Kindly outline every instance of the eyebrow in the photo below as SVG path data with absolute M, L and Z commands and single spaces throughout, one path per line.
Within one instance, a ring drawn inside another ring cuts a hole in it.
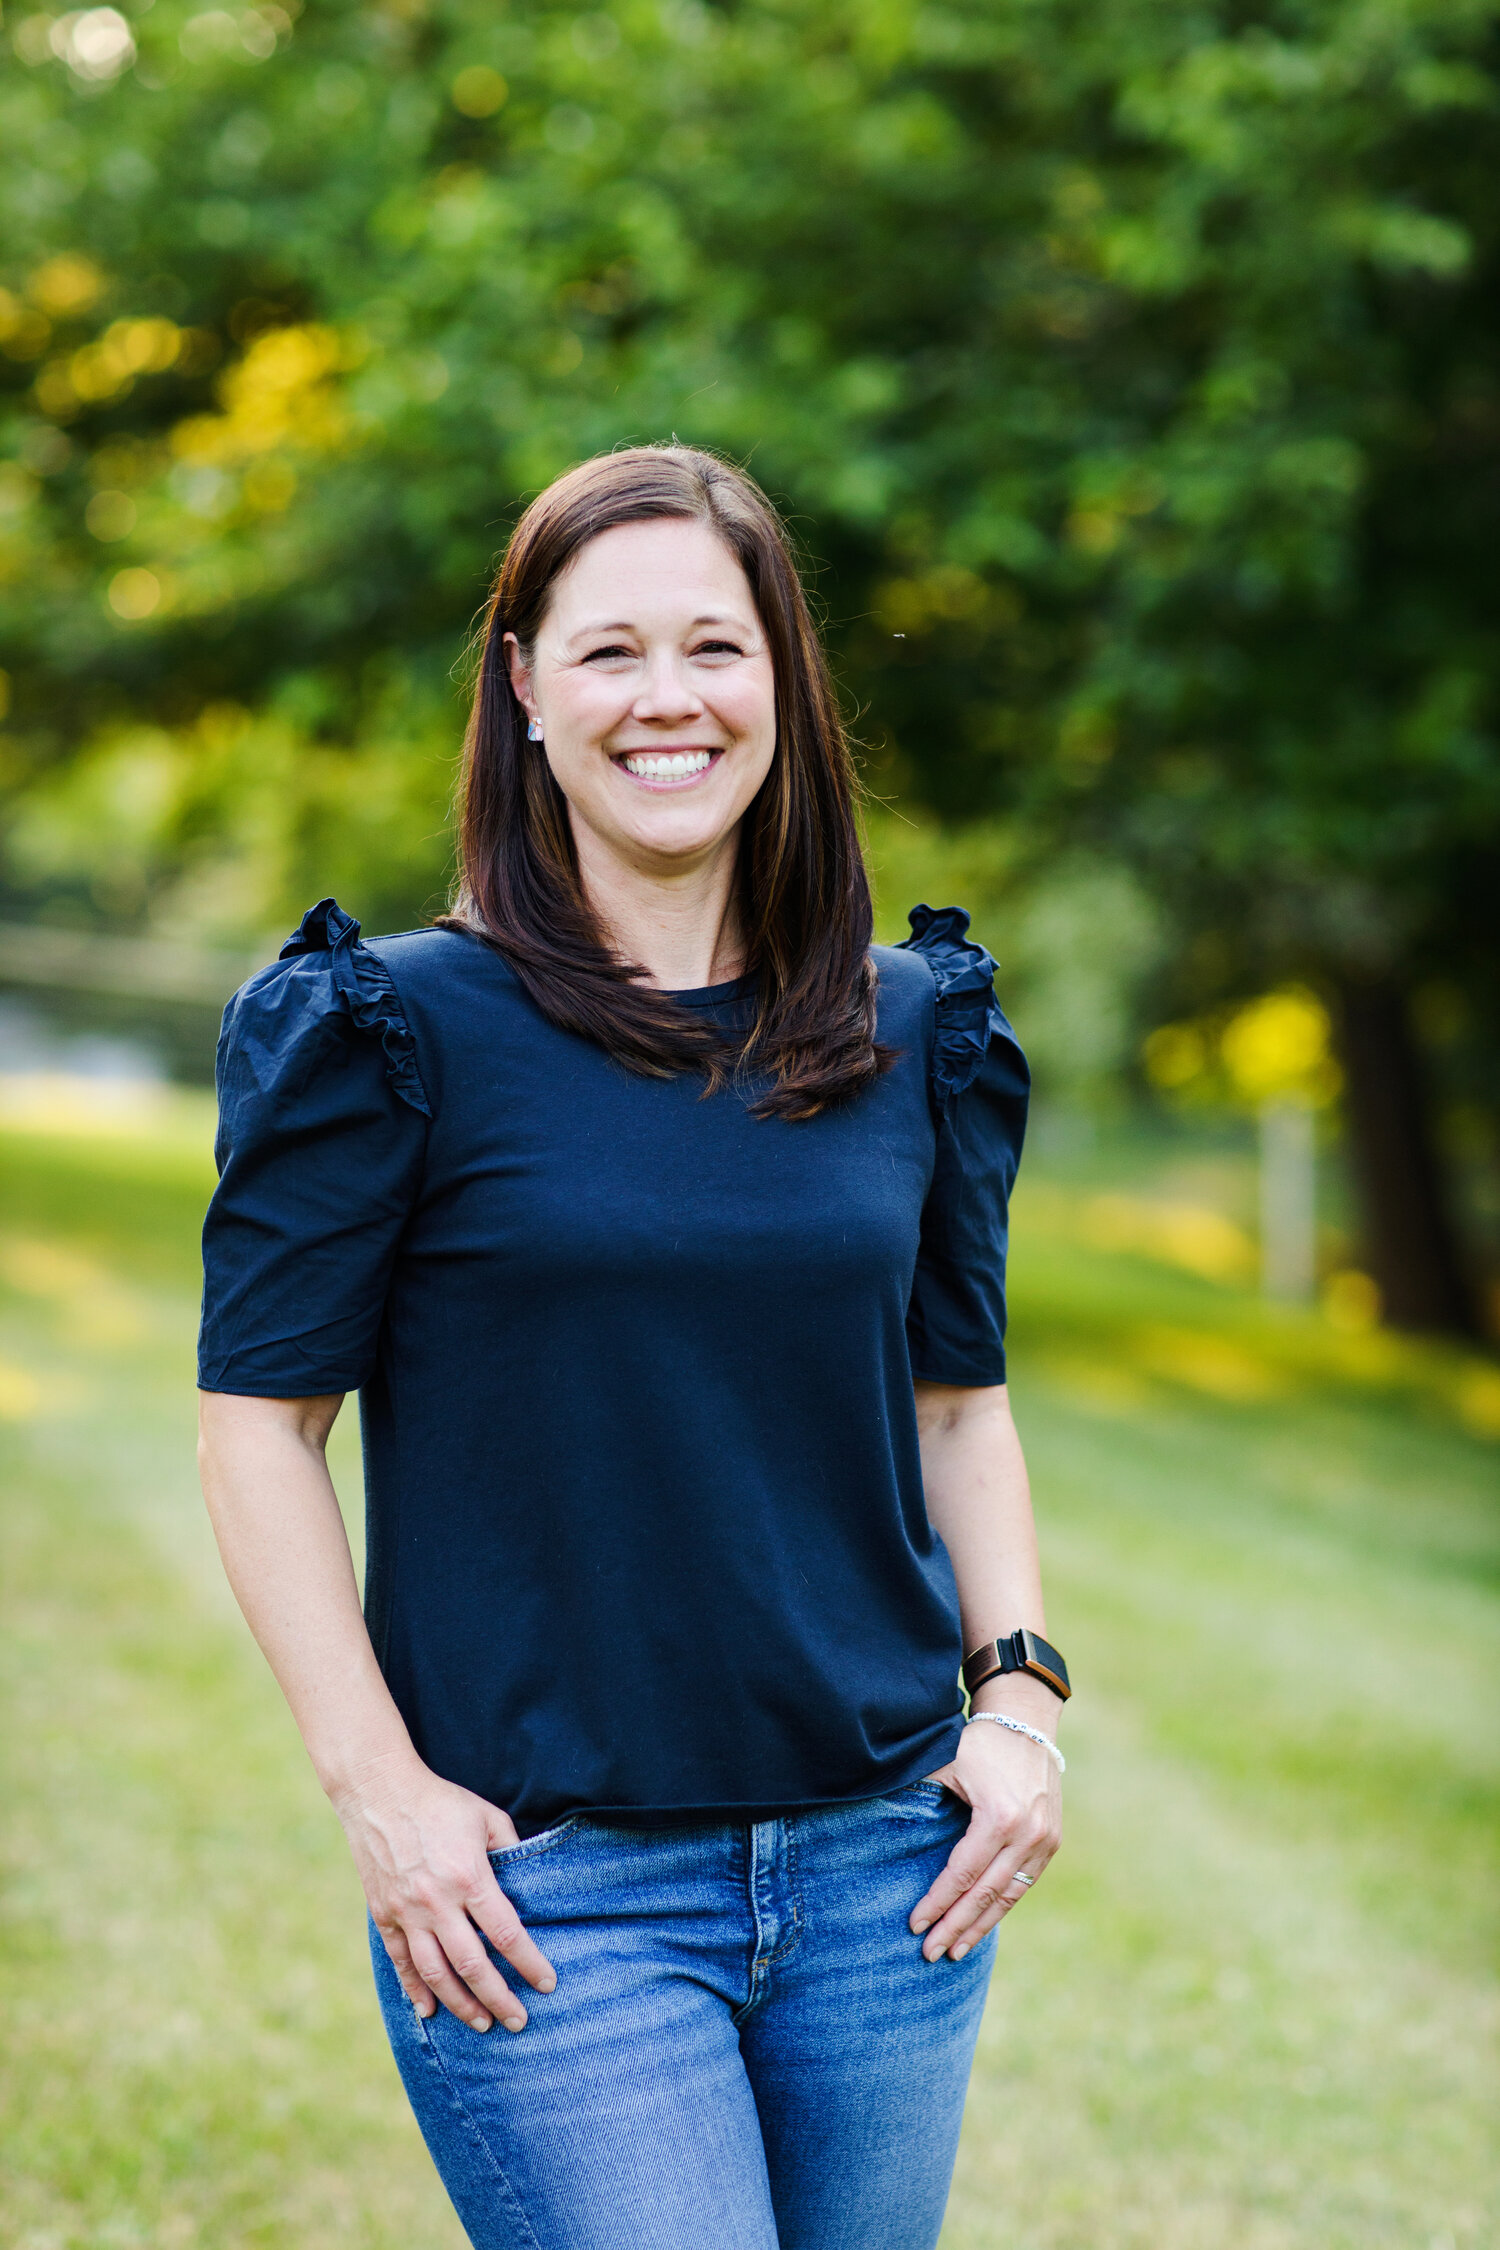
M 636 623 L 627 619 L 605 622 L 584 624 L 567 637 L 570 643 L 608 633 L 638 631 Z M 715 613 L 702 613 L 691 621 L 690 631 L 708 625 L 731 625 L 739 629 L 745 629 L 746 620 L 731 613 Z

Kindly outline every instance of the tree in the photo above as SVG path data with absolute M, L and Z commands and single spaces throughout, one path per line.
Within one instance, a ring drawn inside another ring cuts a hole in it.
M 316 867 L 349 867 L 375 920 L 406 919 L 442 882 L 454 656 L 506 522 L 523 495 L 584 450 L 673 431 L 748 456 L 806 536 L 879 780 L 954 820 L 1007 817 L 1035 840 L 1127 860 L 1173 908 L 1181 935 L 1163 1006 L 1198 1006 L 1300 975 L 1338 1000 L 1377 1271 L 1393 1313 L 1419 1326 L 1473 1323 L 1437 1186 L 1428 1066 L 1412 1037 L 1411 993 L 1454 1024 L 1447 1081 L 1494 1120 L 1496 1007 L 1487 907 L 1500 813 L 1495 630 L 1486 579 L 1500 428 L 1495 342 L 1496 9 L 1467 0 L 1078 7 L 1075 0 L 626 1 L 588 15 L 447 0 L 192 11 L 163 0 L 147 15 L 20 16 L 0 103 L 0 196 L 14 260 L 0 314 L 11 374 L 0 658 L 13 677 L 11 897 L 122 919 L 257 920 L 286 909 Z

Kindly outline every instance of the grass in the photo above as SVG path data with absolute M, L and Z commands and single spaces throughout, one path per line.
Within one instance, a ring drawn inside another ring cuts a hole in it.
M 1260 1307 L 1244 1287 L 1243 1182 L 1226 1158 L 1114 1147 L 1092 1167 L 1036 1164 L 1016 1204 L 1013 1385 L 1038 1489 L 1054 1631 L 1082 1686 L 1067 1721 L 1069 1841 L 1043 1887 L 1005 1930 L 943 2250 L 1480 2250 L 1500 2236 L 1493 2142 L 1500 1378 L 1490 1363 Z M 280 1703 L 224 1592 L 196 1495 L 190 1448 L 197 1221 L 210 1172 L 201 1102 L 101 1122 L 42 1099 L 0 1121 L 0 1445 L 5 1453 L 3 1979 L 0 2121 L 8 2158 L 0 2242 L 24 2250 L 137 2244 L 311 2250 L 458 2250 L 461 2240 L 404 2107 L 369 1992 L 357 1884 Z M 352 1429 L 342 1430 L 340 1481 L 358 1488 Z

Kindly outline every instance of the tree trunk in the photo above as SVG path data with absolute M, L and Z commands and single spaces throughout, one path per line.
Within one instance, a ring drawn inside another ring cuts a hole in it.
M 1350 982 L 1340 988 L 1339 1029 L 1354 1169 L 1363 1210 L 1366 1261 L 1381 1292 L 1385 1319 L 1401 1328 L 1477 1338 L 1481 1328 L 1447 1205 L 1431 1127 L 1424 1075 L 1402 990 L 1393 981 Z

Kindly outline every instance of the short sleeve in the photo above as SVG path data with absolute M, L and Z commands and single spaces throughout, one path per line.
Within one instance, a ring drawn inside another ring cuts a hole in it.
M 1009 1201 L 1021 1156 L 1031 1079 L 1024 1056 L 993 992 L 994 959 L 966 937 L 970 916 L 959 908 L 935 910 L 923 905 L 910 913 L 912 936 L 902 944 L 925 958 L 938 986 L 929 1080 L 938 1131 L 934 1173 L 922 1216 L 920 1244 L 906 1327 L 915 1379 L 968 1387 L 996 1386 L 1005 1380 L 1006 1280 Z
M 200 1388 L 248 1396 L 305 1397 L 357 1390 L 371 1375 L 395 1250 L 420 1185 L 430 1108 L 397 992 L 382 962 L 359 942 L 359 926 L 330 900 L 311 910 L 274 965 L 256 975 L 228 1004 L 218 1051 L 219 1126 L 215 1152 L 220 1176 L 204 1228 L 204 1293 L 199 1345 Z

